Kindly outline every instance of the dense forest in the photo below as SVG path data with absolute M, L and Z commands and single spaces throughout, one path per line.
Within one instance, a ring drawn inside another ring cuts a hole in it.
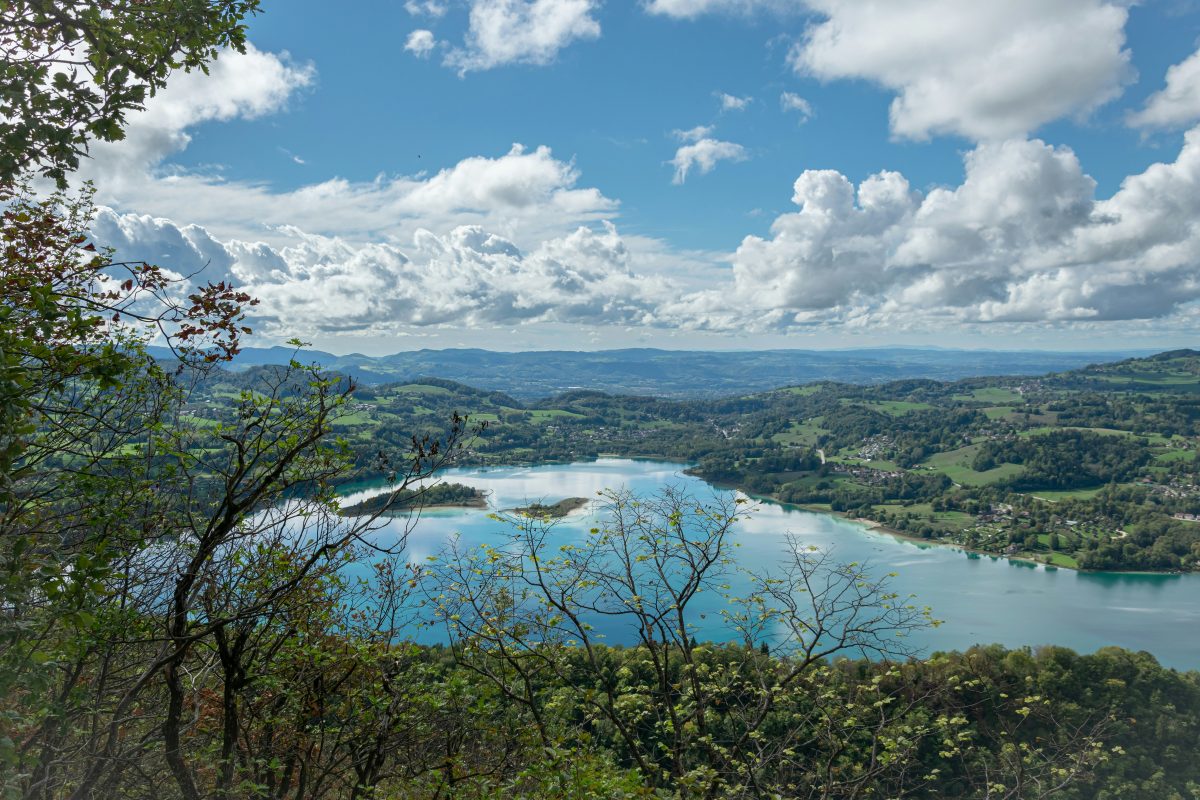
M 241 349 L 254 299 L 227 283 L 192 285 L 165 266 L 120 262 L 90 234 L 91 196 L 65 187 L 91 142 L 121 138 L 126 118 L 180 69 L 204 69 L 222 47 L 241 48 L 257 0 L 11 2 L 2 11 L 11 38 L 0 97 L 0 630 L 0 783 L 6 797 L 84 800 L 116 798 L 861 798 L 1189 798 L 1200 792 L 1200 673 L 1164 669 L 1147 652 L 975 649 L 963 653 L 917 654 L 905 636 L 934 623 L 927 610 L 861 570 L 798 544 L 743 597 L 724 597 L 726 643 L 697 641 L 687 617 L 700 593 L 725 594 L 742 499 L 703 503 L 668 489 L 649 497 L 607 492 L 586 542 L 564 547 L 548 514 L 499 518 L 496 545 L 411 561 L 405 542 L 374 539 L 381 515 L 415 498 L 465 501 L 473 489 L 423 489 L 449 464 L 581 458 L 607 451 L 690 459 L 701 475 L 793 499 L 929 527 L 935 536 L 979 536 L 985 518 L 1023 552 L 1072 552 L 1098 567 L 1149 561 L 1174 569 L 1195 564 L 1197 539 L 1179 513 L 1195 513 L 1196 353 L 1181 353 L 1032 380 L 910 381 L 876 388 L 821 384 L 744 397 L 682 402 L 578 392 L 531 404 L 442 381 L 366 387 L 303 360 L 234 373 L 223 368 Z M 337 488 L 364 478 L 392 486 L 388 501 L 343 516 Z M 591 626 L 597 614 L 636 630 L 637 644 L 609 647 Z M 79 49 L 88 53 L 77 69 L 51 69 Z M 155 336 L 171 343 L 171 359 L 146 349 Z

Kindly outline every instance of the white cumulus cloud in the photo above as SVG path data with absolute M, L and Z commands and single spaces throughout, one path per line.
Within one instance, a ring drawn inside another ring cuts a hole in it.
M 1071 150 L 1020 137 L 983 141 L 966 154 L 963 183 L 919 192 L 899 172 L 883 171 L 856 184 L 837 171 L 807 170 L 793 184 L 794 211 L 776 217 L 767 236 L 747 236 L 723 264 L 711 253 L 688 253 L 659 240 L 621 235 L 612 224 L 620 204 L 583 182 L 578 167 L 544 147 L 522 147 L 463 159 L 430 173 L 380 176 L 371 182 L 333 178 L 287 190 L 170 165 L 198 123 L 279 113 L 317 77 L 312 67 L 250 47 L 245 56 L 223 54 L 209 75 L 183 75 L 130 120 L 127 141 L 97 145 L 83 177 L 96 177 L 106 209 L 96 218 L 95 236 L 127 258 L 156 262 L 183 275 L 207 266 L 201 280 L 229 278 L 263 299 L 255 325 L 282 338 L 311 331 L 369 335 L 442 326 L 492 326 L 527 322 L 688 330 L 784 332 L 824 325 L 842 330 L 944 324 L 957 326 L 1138 325 L 1147 320 L 1193 320 L 1200 301 L 1200 127 L 1187 133 L 1178 157 L 1126 178 L 1112 197 L 1096 198 L 1096 185 Z M 748 156 L 744 147 L 715 138 L 713 127 L 674 132 L 681 144 L 672 161 L 678 182 Z
M 1133 74 L 1123 32 L 1129 5 L 1118 0 L 1011 0 L 981 3 L 958 0 L 806 0 L 806 5 L 823 18 L 810 26 L 791 55 L 795 69 L 822 79 L 866 78 L 898 93 L 890 108 L 891 129 L 898 136 L 920 139 L 936 134 L 958 134 L 978 141 L 1021 136 L 1056 118 L 1085 114 L 1119 95 Z
M 291 236 L 283 231 L 291 228 L 352 242 L 409 241 L 420 228 L 441 232 L 464 226 L 479 226 L 529 249 L 581 226 L 590 226 L 617 216 L 620 204 L 592 187 L 578 185 L 580 175 L 573 163 L 556 158 L 549 148 L 516 145 L 495 155 L 468 157 L 429 174 L 377 176 L 374 180 L 352 181 L 334 177 L 282 191 L 259 182 L 227 179 L 216 169 L 187 170 L 171 164 L 171 158 L 188 147 L 192 126 L 208 121 L 252 118 L 286 110 L 289 100 L 315 80 L 315 69 L 249 46 L 246 54 L 222 53 L 208 76 L 198 73 L 177 76 L 170 86 L 148 101 L 146 111 L 130 114 L 126 140 L 96 144 L 79 177 L 97 181 L 99 202 L 123 212 L 137 212 L 198 225 L 223 241 L 264 241 L 282 246 Z M 287 117 L 282 114 L 279 129 L 286 129 Z
M 1141 110 L 1131 114 L 1128 119 L 1130 125 L 1142 128 L 1163 128 L 1182 127 L 1200 119 L 1200 50 L 1181 62 L 1169 68 L 1166 75 L 1166 87 L 1149 97 Z
M 129 114 L 125 140 L 117 142 L 95 142 L 91 148 L 92 158 L 85 161 L 81 171 L 84 177 L 96 178 L 101 185 L 119 183 L 125 178 L 142 173 L 165 158 L 186 148 L 190 141 L 188 129 L 204 122 L 255 118 L 279 112 L 297 92 L 315 82 L 316 72 L 312 64 L 296 64 L 286 55 L 263 52 L 248 43 L 245 53 L 224 50 L 210 66 L 208 75 L 198 71 L 173 75 L 168 87 L 147 102 L 145 110 Z
M 427 58 L 436 47 L 436 40 L 434 35 L 431 31 L 423 29 L 418 29 L 411 32 L 407 38 L 404 49 L 412 53 L 419 58 Z
M 371 181 L 352 182 L 337 177 L 279 192 L 259 183 L 224 179 L 219 172 L 181 170 L 170 165 L 169 159 L 189 144 L 191 127 L 207 120 L 254 117 L 284 108 L 290 96 L 313 81 L 314 70 L 250 48 L 246 56 L 222 55 L 209 75 L 185 75 L 147 103 L 146 111 L 130 115 L 127 138 L 122 142 L 96 144 L 79 177 L 95 179 L 100 189 L 98 200 L 117 209 L 149 211 L 158 216 L 195 222 L 225 238 L 269 238 L 279 226 L 295 225 L 306 231 L 366 240 L 386 234 L 406 238 L 421 227 L 444 231 L 459 225 L 480 224 L 523 242 L 541 240 L 577 226 L 614 216 L 619 205 L 593 188 L 576 186 L 580 174 L 571 163 L 559 160 L 545 146 L 528 150 L 519 144 L 496 157 L 472 156 L 430 175 L 381 176 Z
M 654 241 L 624 238 L 611 223 L 591 224 L 537 239 L 525 246 L 481 224 L 452 225 L 440 231 L 417 227 L 409 237 L 365 241 L 283 225 L 267 241 L 219 236 L 203 226 L 178 224 L 160 217 L 102 209 L 93 228 L 98 241 L 112 245 L 123 258 L 156 262 L 185 275 L 206 266 L 199 280 L 230 279 L 261 299 L 252 324 L 277 339 L 312 331 L 324 336 L 384 335 L 440 328 L 480 328 L 530 323 L 772 333 L 817 328 L 848 330 L 1000 326 L 1011 334 L 1025 326 L 1106 324 L 1185 324 L 1200 295 L 1200 128 L 1188 133 L 1178 157 L 1127 178 L 1112 198 L 1096 199 L 1096 186 L 1071 150 L 1023 138 L 982 144 L 965 155 L 966 178 L 960 185 L 919 192 L 899 173 L 884 170 L 856 184 L 835 170 L 807 170 L 794 181 L 795 211 L 776 217 L 767 236 L 746 236 L 723 271 L 705 257 L 691 258 Z M 493 203 L 512 183 L 494 176 L 486 158 L 426 178 L 412 203 Z
M 468 28 L 463 46 L 450 51 L 446 57 L 446 64 L 457 69 L 461 75 L 515 63 L 544 65 L 552 62 L 561 50 L 576 41 L 599 38 L 601 32 L 600 25 L 593 15 L 598 6 L 598 0 L 472 0 Z
M 501 325 L 545 321 L 581 324 L 652 325 L 656 298 L 672 292 L 664 279 L 632 273 L 627 245 L 612 224 L 578 229 L 524 252 L 512 242 L 476 226 L 459 226 L 442 235 L 419 229 L 406 246 L 380 242 L 359 243 L 287 228 L 282 246 L 233 240 L 222 242 L 197 225 L 180 226 L 166 219 L 116 212 L 103 207 L 93 226 L 94 236 L 116 248 L 119 258 L 159 262 L 185 275 L 205 267 L 203 280 L 229 279 L 262 301 L 252 310 L 253 324 L 280 339 L 299 333 L 343 334 L 384 333 L 419 327 Z
M 719 162 L 724 160 L 742 161 L 748 158 L 745 148 L 740 144 L 709 138 L 702 138 L 694 142 L 680 147 L 670 162 L 675 168 L 674 184 L 684 184 L 689 173 L 694 169 L 700 174 L 706 174 L 712 171 Z
M 718 330 L 741 326 L 783 329 L 814 324 L 869 325 L 927 324 L 932 320 L 972 323 L 1068 323 L 1160 319 L 1200 297 L 1200 131 L 1190 131 L 1178 159 L 1127 178 L 1112 198 L 1096 200 L 1095 185 L 1071 150 L 1024 139 L 982 144 L 966 155 L 966 178 L 960 186 L 919 193 L 898 173 L 882 171 L 856 186 L 835 170 L 806 171 L 795 182 L 793 200 L 800 209 L 775 219 L 769 237 L 747 236 L 733 257 L 731 285 L 696 292 L 662 308 L 659 314 Z

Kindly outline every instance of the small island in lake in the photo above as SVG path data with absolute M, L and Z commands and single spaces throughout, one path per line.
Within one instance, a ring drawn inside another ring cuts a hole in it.
M 564 499 L 552 504 L 533 503 L 527 506 L 515 508 L 510 512 L 530 517 L 559 518 L 567 516 L 570 512 L 586 506 L 591 501 L 587 498 L 573 497 Z
M 486 493 L 478 489 L 457 483 L 439 483 L 429 486 L 416 489 L 404 488 L 394 495 L 390 493 L 384 493 L 341 508 L 340 515 L 347 517 L 368 516 L 381 513 L 388 514 L 403 513 L 419 508 L 448 507 L 487 508 Z

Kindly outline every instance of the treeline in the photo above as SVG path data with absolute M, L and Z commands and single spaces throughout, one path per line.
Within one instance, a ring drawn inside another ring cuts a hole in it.
M 944 474 L 904 473 L 866 486 L 835 482 L 826 477 L 811 483 L 802 483 L 783 486 L 777 490 L 777 496 L 785 502 L 799 504 L 829 504 L 832 511 L 871 515 L 870 510 L 874 505 L 893 502 L 914 503 L 934 500 L 941 497 L 953 484 Z
M 746 488 L 751 491 L 769 493 L 776 491 L 781 483 L 790 474 L 818 470 L 822 465 L 816 453 L 809 449 L 788 449 L 766 446 L 741 446 L 729 445 L 704 455 L 697 466 L 691 470 L 692 474 L 714 484 L 733 485 Z
M 1093 392 L 1075 394 L 1068 399 L 1052 401 L 1046 407 L 1057 414 L 1059 424 L 1080 427 L 1112 428 L 1142 434 L 1159 433 L 1167 437 L 1178 435 L 1193 436 L 1200 435 L 1200 395 L 1132 395 Z
M 1085 545 L 1078 558 L 1081 567 L 1087 569 L 1122 569 L 1175 570 L 1193 563 L 1200 552 L 1200 523 L 1160 518 L 1150 518 L 1130 524 L 1120 537 L 1103 542 L 1093 541 Z
M 1131 480 L 1150 458 L 1145 441 L 1087 431 L 1069 430 L 1055 430 L 1041 435 L 986 442 L 979 451 L 972 466 L 975 471 L 988 471 L 1004 463 L 1018 464 L 1026 467 L 1020 475 L 1008 483 L 1016 490 L 1065 490 L 1100 486 L 1109 483 Z

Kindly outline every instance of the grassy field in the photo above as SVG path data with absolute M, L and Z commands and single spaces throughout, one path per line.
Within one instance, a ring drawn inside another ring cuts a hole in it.
M 1049 554 L 1051 564 L 1057 566 L 1065 567 L 1073 569 L 1078 569 L 1079 565 L 1076 559 L 1069 555 L 1062 553 L 1054 552 Z
M 1017 435 L 1024 438 L 1041 435 L 1055 431 L 1083 431 L 1095 433 L 1100 435 L 1125 437 L 1129 438 L 1144 439 L 1151 445 L 1163 446 L 1171 443 L 1169 438 L 1157 433 L 1137 433 L 1124 430 L 1096 427 L 1062 426 L 1058 427 L 1046 426 L 1041 426 L 1020 431 Z
M 1173 448 L 1155 456 L 1155 460 L 1160 462 L 1169 463 L 1180 461 L 1190 461 L 1197 455 L 1196 451 L 1188 449 Z
M 443 387 L 424 384 L 405 384 L 391 388 L 388 396 L 417 395 L 453 395 L 452 391 Z
M 544 421 L 553 419 L 559 417 L 583 418 L 584 414 L 557 409 L 537 409 L 528 411 L 533 421 Z
M 372 424 L 376 421 L 369 411 L 357 410 L 340 415 L 336 420 L 336 424 L 340 426 L 358 426 Z
M 967 486 L 980 486 L 995 483 L 1020 474 L 1024 469 L 1021 465 L 1002 464 L 993 469 L 982 472 L 970 468 L 981 445 L 975 444 L 952 451 L 935 454 L 921 465 L 945 473 L 953 482 Z
M 832 486 L 857 485 L 851 478 L 841 475 L 833 475 L 823 476 L 810 473 L 789 482 L 787 484 L 807 488 L 812 488 L 823 482 Z
M 1096 488 L 1069 490 L 1059 490 L 1031 492 L 1030 496 L 1051 502 L 1056 502 L 1067 499 L 1088 499 L 1100 493 L 1104 487 L 1098 487 Z
M 892 416 L 898 416 L 909 413 L 913 411 L 930 409 L 935 407 L 927 403 L 895 400 L 890 400 L 886 401 L 873 401 L 860 404 Z
M 791 423 L 789 428 L 773 435 L 772 439 L 780 444 L 791 445 L 816 446 L 819 438 L 822 434 L 828 432 L 821 425 L 822 417 L 816 417 L 799 424 Z
M 977 389 L 969 394 L 954 395 L 953 399 L 966 402 L 975 401 L 986 402 L 998 405 L 1003 404 L 1024 404 L 1024 397 L 1014 390 L 1000 387 L 986 387 Z
M 942 511 L 934 512 L 930 503 L 918 503 L 907 506 L 901 503 L 874 504 L 873 508 L 876 513 L 885 512 L 901 517 L 910 516 L 924 524 L 928 524 L 941 534 L 958 532 L 972 525 L 975 521 L 974 517 L 964 512 L 956 511 Z
M 217 420 L 197 415 L 183 417 L 183 424 L 197 428 L 204 428 L 206 429 L 215 427 L 221 423 Z
M 1130 372 L 1098 374 L 1093 377 L 1108 383 L 1117 385 L 1140 386 L 1158 386 L 1169 387 L 1173 389 L 1200 389 L 1200 378 L 1193 374 L 1173 371 L 1167 372 L 1148 372 L 1130 371 Z

